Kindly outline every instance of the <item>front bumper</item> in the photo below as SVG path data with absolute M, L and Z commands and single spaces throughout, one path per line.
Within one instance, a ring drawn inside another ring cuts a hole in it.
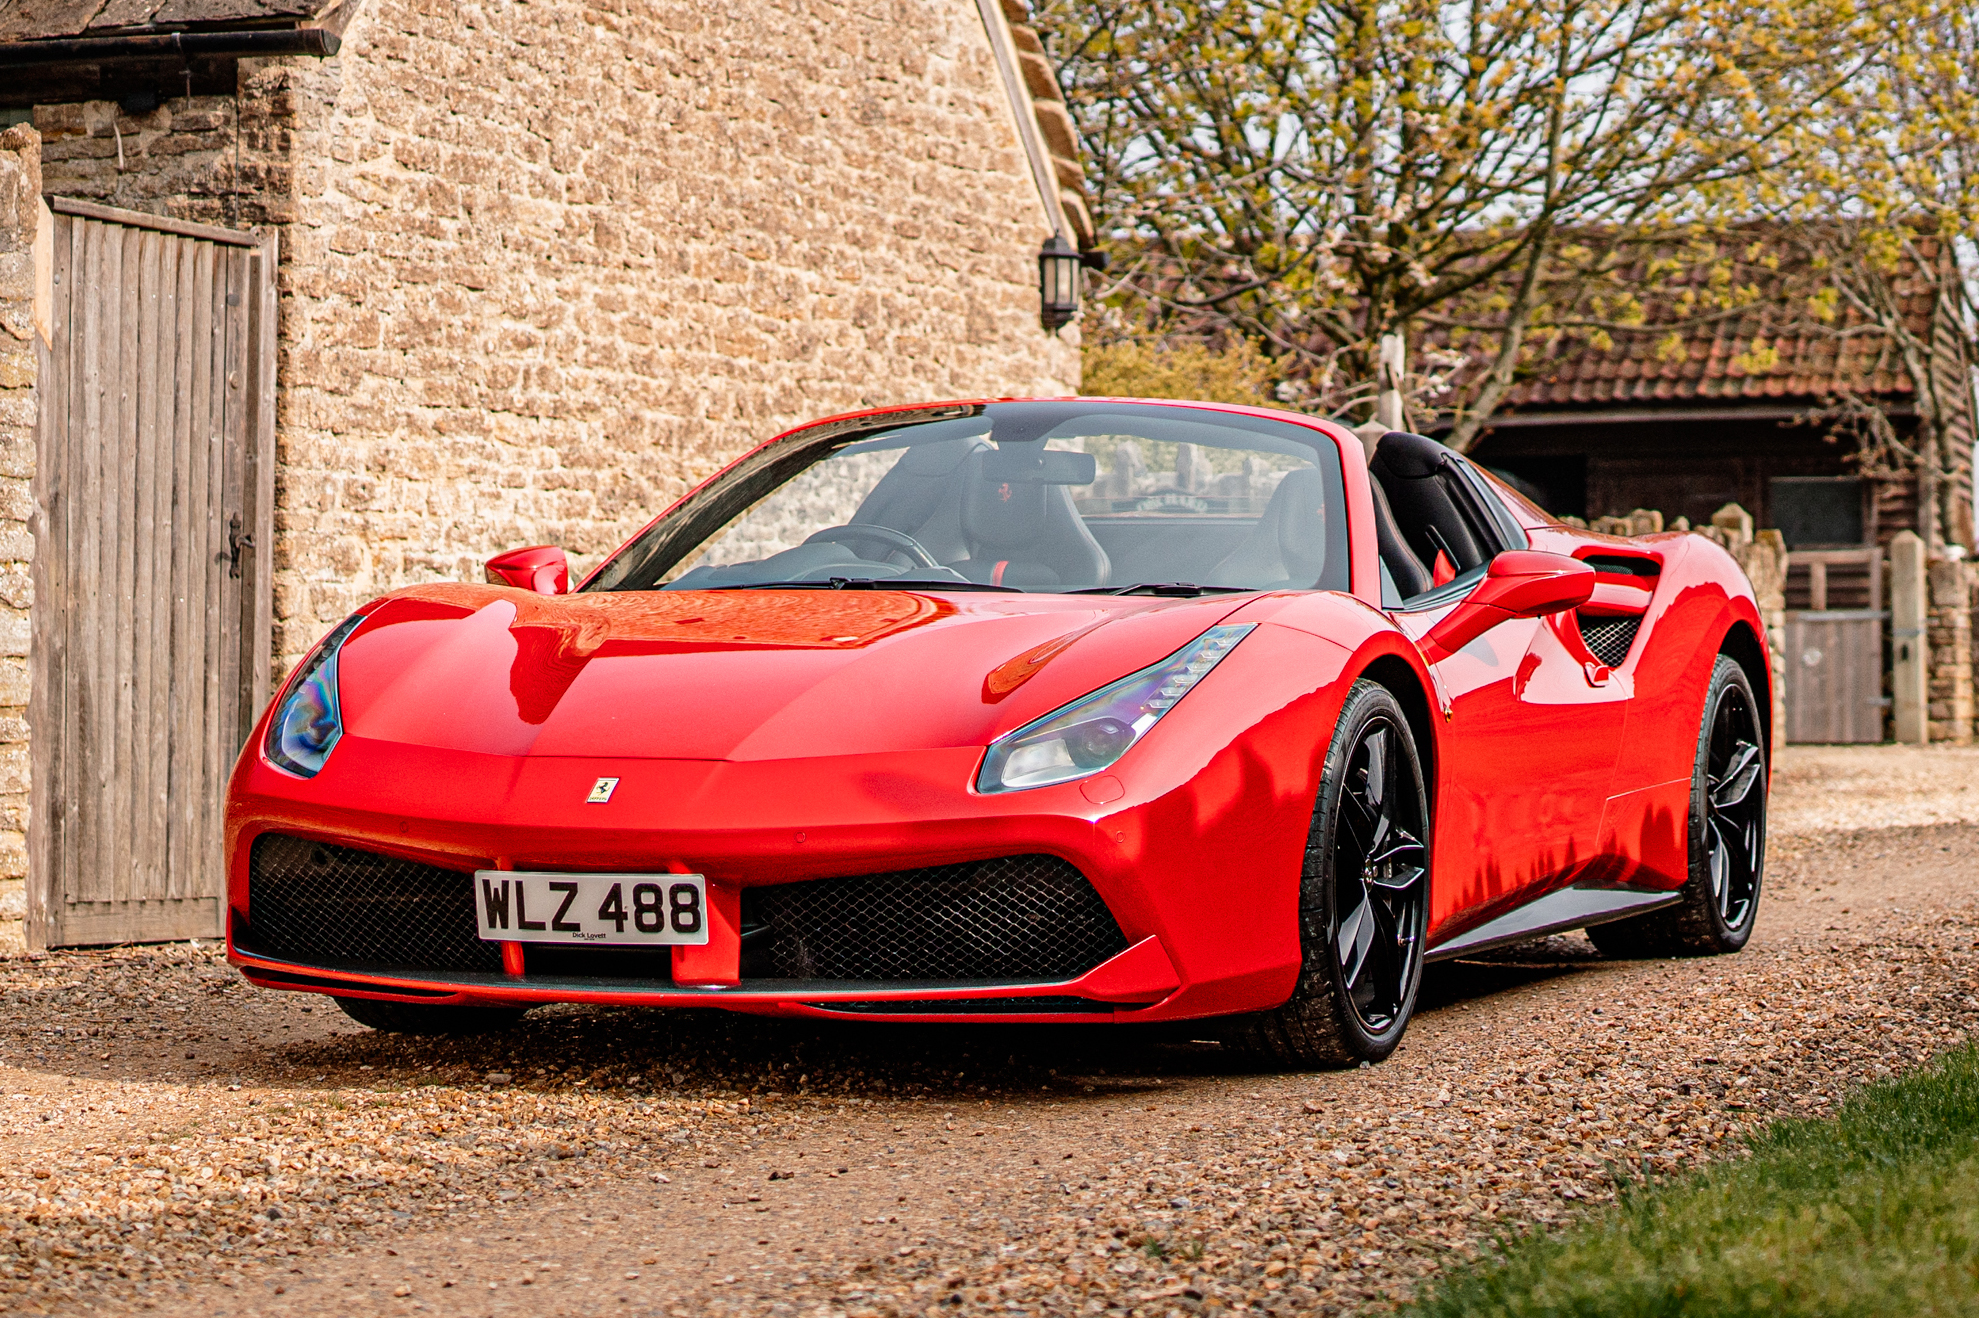
M 964 748 L 804 760 L 740 762 L 501 757 L 344 738 L 321 775 L 303 782 L 245 754 L 229 791 L 230 958 L 250 981 L 267 988 L 441 1003 L 524 1006 L 555 1002 L 723 1008 L 773 1014 L 837 1018 L 1144 1021 L 1193 1018 L 1269 1008 L 1287 997 L 1297 974 L 1296 893 L 1307 802 L 1286 796 L 1286 820 L 1267 818 L 1280 793 L 1233 808 L 1245 764 L 1234 747 L 1209 764 L 1143 765 L 1135 780 L 1169 784 L 1142 798 L 1113 776 L 1025 792 L 982 797 L 966 790 L 981 750 Z M 458 871 L 495 868 L 700 873 L 733 903 L 704 948 L 675 950 L 667 977 L 617 978 L 531 970 L 518 954 L 499 972 L 314 964 L 256 947 L 248 861 L 256 837 L 272 831 Z M 1057 856 L 1083 874 L 1117 922 L 1127 949 L 1071 978 L 858 981 L 743 978 L 739 965 L 739 898 L 746 888 L 1023 855 Z M 588 804 L 590 786 L 601 776 L 620 779 L 608 803 Z

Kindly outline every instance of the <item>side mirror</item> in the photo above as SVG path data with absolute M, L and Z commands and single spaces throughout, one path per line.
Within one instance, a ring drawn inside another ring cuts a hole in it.
M 509 551 L 490 559 L 485 563 L 486 580 L 491 584 L 509 586 L 547 595 L 567 594 L 570 587 L 569 561 L 564 550 L 556 546 L 535 546 Z
M 1582 561 L 1564 555 L 1535 551 L 1506 551 L 1491 560 L 1484 578 L 1419 643 L 1427 662 L 1435 663 L 1453 654 L 1497 625 L 1515 618 L 1533 618 L 1574 609 L 1588 601 L 1596 583 L 1596 571 Z

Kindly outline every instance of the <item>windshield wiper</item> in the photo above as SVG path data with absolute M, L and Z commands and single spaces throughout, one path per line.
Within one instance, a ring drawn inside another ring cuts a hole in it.
M 1208 593 L 1244 592 L 1250 588 L 1210 585 L 1202 585 L 1184 582 L 1138 583 L 1122 587 L 1090 588 L 1073 591 L 1067 593 L 1087 593 L 1117 595 L 1146 594 L 1165 596 L 1193 597 Z
M 793 581 L 737 584 L 733 585 L 704 587 L 711 590 L 732 589 L 816 589 L 821 590 L 872 589 L 881 590 L 903 588 L 1014 593 L 1024 593 L 1020 588 L 961 580 L 939 580 L 904 578 L 840 578 L 823 581 Z

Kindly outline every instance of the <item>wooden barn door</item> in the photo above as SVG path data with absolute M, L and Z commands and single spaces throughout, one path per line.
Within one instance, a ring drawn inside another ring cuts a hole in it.
M 275 334 L 275 238 L 55 200 L 54 319 L 42 381 L 35 488 L 37 510 L 31 730 L 30 943 L 50 946 L 219 936 L 225 919 L 221 829 L 224 786 L 241 743 L 269 693 Z
M 1882 570 L 1880 550 L 1868 547 L 1858 550 L 1792 551 L 1785 593 L 1786 740 L 1795 743 L 1849 743 L 1882 742 L 1889 700 L 1884 695 L 1884 635 L 1888 614 L 1882 608 Z

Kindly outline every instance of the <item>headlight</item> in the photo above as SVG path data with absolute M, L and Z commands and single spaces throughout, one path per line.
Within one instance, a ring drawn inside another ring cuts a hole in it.
M 277 766 L 306 778 L 317 775 L 343 732 L 338 687 L 338 656 L 341 646 L 366 616 L 359 613 L 344 622 L 323 640 L 290 682 L 279 701 L 266 737 L 266 755 Z
M 1089 776 L 1113 764 L 1252 630 L 1254 624 L 1215 626 L 1167 659 L 1115 682 L 991 742 L 976 787 L 986 793 L 1053 785 Z

